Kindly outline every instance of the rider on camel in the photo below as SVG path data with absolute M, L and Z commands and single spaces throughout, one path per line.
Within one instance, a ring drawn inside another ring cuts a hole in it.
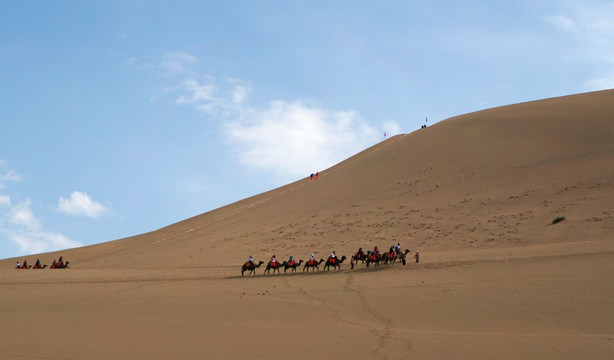
M 401 250 L 400 243 L 398 243 L 395 248 L 395 250 L 397 254 L 400 253 Z
M 331 259 L 331 263 L 334 264 L 335 264 L 337 260 L 336 257 L 335 251 L 333 251 L 330 257 Z
M 309 260 L 308 261 L 309 264 L 312 265 L 313 265 L 315 261 L 315 257 L 313 253 L 310 256 Z
M 376 246 L 370 256 L 373 260 L 377 260 L 380 255 L 380 252 L 377 246 Z
M 276 257 L 274 254 L 270 260 L 270 264 L 273 266 L 276 266 Z
M 253 257 L 251 256 L 249 256 L 248 263 L 250 263 L 250 265 L 253 265 Z
M 294 265 L 294 263 L 293 256 L 290 256 L 288 262 L 287 261 L 288 266 L 290 266 Z
M 364 248 L 360 247 L 357 252 L 355 257 L 358 259 L 364 259 L 364 254 L 363 249 Z

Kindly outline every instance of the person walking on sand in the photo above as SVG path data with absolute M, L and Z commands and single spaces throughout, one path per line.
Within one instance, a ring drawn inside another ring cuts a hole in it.
M 419 262 L 419 256 L 420 258 L 419 251 L 417 250 L 414 256 L 416 264 L 417 263 Z

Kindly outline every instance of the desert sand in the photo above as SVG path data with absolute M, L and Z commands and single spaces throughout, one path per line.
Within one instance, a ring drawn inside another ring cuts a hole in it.
M 322 172 L 317 180 L 304 179 L 146 234 L 85 247 L 0 261 L 0 359 L 239 359 L 323 358 L 440 359 L 614 359 L 614 91 L 601 91 L 506 106 L 454 117 L 411 133 L 394 136 Z M 282 261 L 291 256 L 305 261 L 311 253 L 324 260 L 332 251 L 349 258 L 358 248 L 386 250 L 400 242 L 402 249 L 410 249 L 408 263 L 365 268 L 360 262 L 352 270 L 347 259 L 339 270 L 289 273 L 263 275 L 264 265 L 251 276 L 241 276 L 240 268 L 250 255 L 265 262 L 274 254 Z M 49 264 L 60 256 L 70 262 L 70 270 L 13 270 L 16 260 Z M 412 260 L 417 249 L 421 255 L 419 264 Z M 561 215 L 566 220 L 552 224 Z

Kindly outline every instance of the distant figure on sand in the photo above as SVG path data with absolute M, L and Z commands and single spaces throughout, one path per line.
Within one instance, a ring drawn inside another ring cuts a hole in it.
M 273 266 L 277 265 L 276 264 L 276 257 L 274 254 L 270 260 L 270 264 Z
M 419 256 L 420 258 L 419 251 L 417 250 L 414 256 L 416 264 L 417 263 L 419 262 Z
M 310 178 L 311 176 L 311 179 L 312 181 L 314 177 L 314 173 L 311 173 Z

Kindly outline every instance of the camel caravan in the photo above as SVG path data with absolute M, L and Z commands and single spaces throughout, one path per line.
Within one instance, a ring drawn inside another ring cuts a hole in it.
M 35 265 L 33 266 L 28 264 L 26 260 L 28 259 L 24 260 L 23 265 L 18 262 L 17 263 L 15 269 L 43 269 L 47 268 L 47 264 L 43 265 L 41 263 L 39 259 L 37 259 Z M 69 263 L 68 261 L 64 261 L 62 257 L 61 257 L 56 261 L 54 258 L 52 265 L 48 268 L 51 269 L 60 269 L 71 268 L 69 267 Z
M 290 268 L 290 273 L 296 272 L 304 261 L 302 272 L 316 271 L 320 270 L 319 266 L 324 263 L 323 269 L 326 271 L 341 269 L 341 265 L 347 258 L 344 254 L 340 259 L 333 251 L 326 261 L 323 258 L 316 260 L 313 253 L 307 261 L 300 260 L 296 261 L 291 255 L 288 261 L 278 261 L 275 255 L 267 262 L 263 274 L 281 274 L 280 270 L 283 269 L 285 275 Z M 350 269 L 354 269 L 354 266 L 361 263 L 368 268 L 372 264 L 377 268 L 380 264 L 387 265 L 393 265 L 399 262 L 406 266 L 406 257 L 411 251 L 408 249 L 401 251 L 400 243 L 395 246 L 391 246 L 389 251 L 382 254 L 376 246 L 373 251 L 370 250 L 365 253 L 361 247 L 350 259 Z M 241 275 L 255 275 L 258 268 L 266 263 L 263 261 L 255 262 L 251 256 L 242 266 L 241 271 Z M 419 251 L 414 256 L 416 262 L 419 262 Z

